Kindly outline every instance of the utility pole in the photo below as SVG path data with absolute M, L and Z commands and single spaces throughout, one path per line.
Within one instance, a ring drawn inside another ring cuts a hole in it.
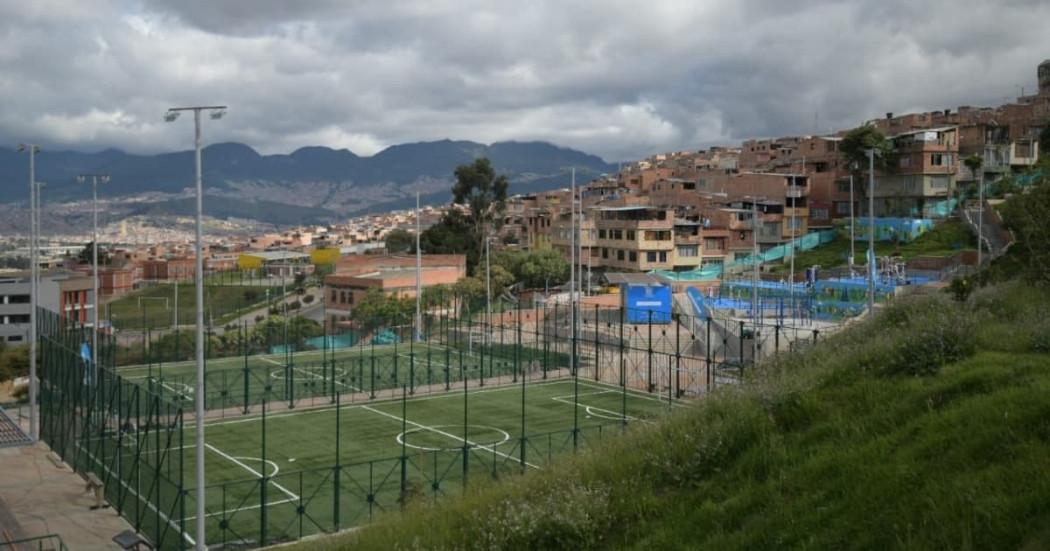
M 852 170 L 849 177 L 850 187 L 850 256 L 848 264 L 850 276 L 852 278 L 854 272 L 853 268 L 855 260 L 855 229 L 854 196 L 854 176 Z
M 35 156 L 40 150 L 40 146 L 35 144 L 20 144 L 18 150 L 28 152 L 29 158 L 30 223 L 30 277 L 31 281 L 30 288 L 31 305 L 30 318 L 30 340 L 29 367 L 30 374 L 29 392 L 30 414 L 30 438 L 35 441 L 39 439 L 39 419 L 37 405 L 38 398 L 37 363 L 37 331 L 38 281 L 39 264 L 37 252 L 38 238 L 37 212 L 38 202 L 38 191 L 35 179 Z
M 979 193 L 978 218 L 978 231 L 977 266 L 978 272 L 982 267 L 984 242 L 983 227 L 984 194 L 983 177 L 983 163 L 978 163 L 977 169 L 978 173 L 978 189 Z M 1022 93 L 1023 96 L 1023 88 Z
M 874 165 L 875 149 L 867 149 L 869 164 L 869 184 L 868 188 L 869 204 L 869 240 L 868 263 L 868 306 L 869 316 L 874 316 L 874 304 L 876 264 L 877 260 L 875 254 L 875 233 L 874 196 L 875 192 Z
M 87 178 L 91 178 L 92 186 L 93 237 L 92 242 L 93 290 L 92 343 L 91 347 L 92 353 L 91 380 L 95 382 L 98 369 L 98 349 L 99 313 L 99 275 L 98 252 L 98 223 L 97 190 L 99 182 L 107 184 L 110 178 L 108 174 L 82 174 L 77 176 L 77 182 L 81 184 L 85 183 Z
M 570 214 L 570 283 L 569 287 L 570 309 L 570 350 L 569 367 L 570 375 L 575 374 L 575 332 L 576 328 L 575 323 L 575 300 L 576 278 L 576 262 L 575 199 L 576 186 L 575 181 L 575 169 L 573 166 L 571 173 Z
M 416 320 L 415 337 L 417 342 L 422 342 L 422 326 L 421 303 L 421 291 L 422 287 L 421 280 L 421 260 L 420 237 L 421 233 L 420 210 L 420 195 L 417 190 L 416 197 L 416 242 L 415 244 L 416 252 Z
M 752 303 L 752 312 L 753 326 L 752 330 L 753 352 L 753 362 L 757 363 L 758 359 L 758 341 L 757 336 L 759 315 L 758 311 L 759 303 L 758 285 L 759 279 L 759 245 L 757 240 L 759 229 L 759 221 L 758 198 L 752 197 L 753 268 Z M 743 353 L 741 349 L 741 357 Z
M 169 108 L 165 116 L 166 122 L 172 122 L 184 111 L 191 111 L 194 117 L 195 131 L 195 163 L 196 209 L 195 245 L 196 263 L 195 267 L 196 315 L 196 383 L 194 391 L 195 397 L 195 452 L 196 514 L 195 519 L 196 539 L 195 546 L 198 551 L 207 551 L 206 538 L 206 524 L 205 489 L 207 485 L 205 475 L 205 444 L 204 431 L 205 397 L 204 348 L 205 344 L 204 329 L 203 262 L 202 214 L 203 189 L 202 176 L 201 113 L 206 110 L 214 121 L 225 115 L 226 106 L 194 106 Z

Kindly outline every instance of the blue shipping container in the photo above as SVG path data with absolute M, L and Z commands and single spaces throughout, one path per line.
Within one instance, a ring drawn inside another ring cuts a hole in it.
M 624 298 L 624 305 L 629 323 L 648 323 L 651 318 L 652 323 L 666 324 L 671 322 L 672 316 L 672 295 L 671 288 L 666 285 L 650 285 L 628 284 L 623 286 L 621 293 Z

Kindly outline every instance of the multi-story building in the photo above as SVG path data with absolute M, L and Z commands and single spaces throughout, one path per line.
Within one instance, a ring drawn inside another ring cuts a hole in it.
M 644 271 L 655 269 L 673 270 L 675 261 L 674 220 L 674 209 L 670 208 L 636 205 L 634 206 L 600 206 L 594 208 L 594 222 L 597 232 L 596 246 L 601 259 L 601 266 L 615 270 Z
M 416 257 L 412 255 L 361 255 L 342 258 L 338 261 L 334 273 L 325 277 L 324 288 L 327 322 L 332 328 L 351 319 L 354 307 L 371 288 L 380 289 L 385 293 L 401 297 L 416 297 Z M 422 255 L 421 260 L 420 282 L 423 289 L 438 285 L 451 285 L 466 275 L 466 255 Z
M 580 255 L 578 261 L 582 266 L 594 268 L 601 265 L 601 261 L 597 247 L 597 231 L 593 215 L 590 209 L 586 209 L 581 213 L 577 213 L 576 224 L 579 242 L 575 244 Z M 567 259 L 571 258 L 571 248 L 572 238 L 571 234 L 572 218 L 570 212 L 564 211 L 557 214 L 552 225 L 550 235 L 550 244 L 553 249 L 561 253 L 563 257 Z
M 93 318 L 91 314 L 94 300 L 92 293 L 92 278 L 77 272 L 62 270 L 53 270 L 40 273 L 38 301 L 40 307 L 58 313 L 64 320 L 88 326 L 92 323 Z M 20 343 L 28 340 L 30 316 L 30 272 L 18 272 L 0 276 L 0 340 L 10 343 Z
M 759 242 L 777 243 L 805 235 L 808 231 L 809 209 L 808 205 L 809 189 L 809 177 L 804 174 L 770 173 L 743 172 L 734 176 L 727 189 L 727 201 L 734 202 L 756 198 L 760 203 L 770 207 L 759 235 Z
M 184 280 L 194 277 L 196 271 L 194 258 L 171 258 L 169 259 L 154 259 L 146 260 L 141 262 L 142 278 L 148 280 Z
M 958 127 L 950 126 L 903 132 L 889 137 L 898 157 L 895 169 L 878 175 L 874 192 L 875 215 L 882 216 L 922 217 L 933 204 L 948 199 L 953 194 L 958 163 Z M 861 211 L 866 212 L 867 204 L 861 204 Z

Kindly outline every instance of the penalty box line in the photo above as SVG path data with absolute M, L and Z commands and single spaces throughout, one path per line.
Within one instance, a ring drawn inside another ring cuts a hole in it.
M 242 507 L 238 507 L 204 514 L 205 518 L 214 517 L 220 517 L 227 518 L 228 514 L 257 509 L 264 507 L 272 507 L 301 501 L 301 497 L 292 492 L 280 484 L 272 480 L 273 476 L 270 476 L 271 480 L 267 481 L 288 497 L 286 499 L 259 504 L 258 503 Z M 205 443 L 205 448 L 251 473 L 257 478 L 262 478 L 264 475 L 238 459 L 228 454 L 208 443 Z M 185 521 L 195 520 L 197 517 L 195 515 L 184 518 Z M 274 476 L 279 472 L 279 468 L 274 464 L 275 469 Z
M 483 450 L 489 451 L 504 458 L 518 461 L 521 460 L 497 450 L 493 447 L 475 443 L 466 438 L 449 433 L 436 428 L 411 421 L 398 415 L 391 414 L 368 406 L 363 406 L 361 408 L 394 420 L 400 423 L 403 422 L 417 428 L 435 433 Z M 526 466 L 542 471 L 541 467 L 525 461 Z

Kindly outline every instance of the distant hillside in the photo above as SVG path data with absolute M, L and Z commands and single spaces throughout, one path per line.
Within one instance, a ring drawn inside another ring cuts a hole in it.
M 384 210 L 409 204 L 418 190 L 428 204 L 448 201 L 453 168 L 483 156 L 490 157 L 498 171 L 511 177 L 511 193 L 538 191 L 567 185 L 569 167 L 575 167 L 581 181 L 616 169 L 596 156 L 542 142 L 502 142 L 487 146 L 476 142 L 443 140 L 391 146 L 371 157 L 361 157 L 348 150 L 335 150 L 324 147 L 304 147 L 290 154 L 262 155 L 240 143 L 219 143 L 204 148 L 204 182 L 209 194 L 223 196 L 233 201 L 207 201 L 206 212 L 216 217 L 245 216 L 248 202 L 256 206 L 250 217 L 270 222 L 274 212 L 266 203 L 295 205 L 305 210 L 291 210 L 305 222 L 358 212 Z M 193 152 L 189 151 L 151 155 L 134 155 L 111 149 L 95 153 L 44 150 L 37 157 L 37 180 L 47 183 L 47 201 L 67 201 L 89 197 L 90 187 L 74 183 L 79 173 L 111 173 L 111 181 L 98 191 L 103 198 L 144 198 L 144 194 L 181 194 L 193 185 Z M 0 202 L 25 202 L 28 170 L 25 154 L 0 147 Z M 160 211 L 172 213 L 179 209 L 179 200 L 145 196 Z

